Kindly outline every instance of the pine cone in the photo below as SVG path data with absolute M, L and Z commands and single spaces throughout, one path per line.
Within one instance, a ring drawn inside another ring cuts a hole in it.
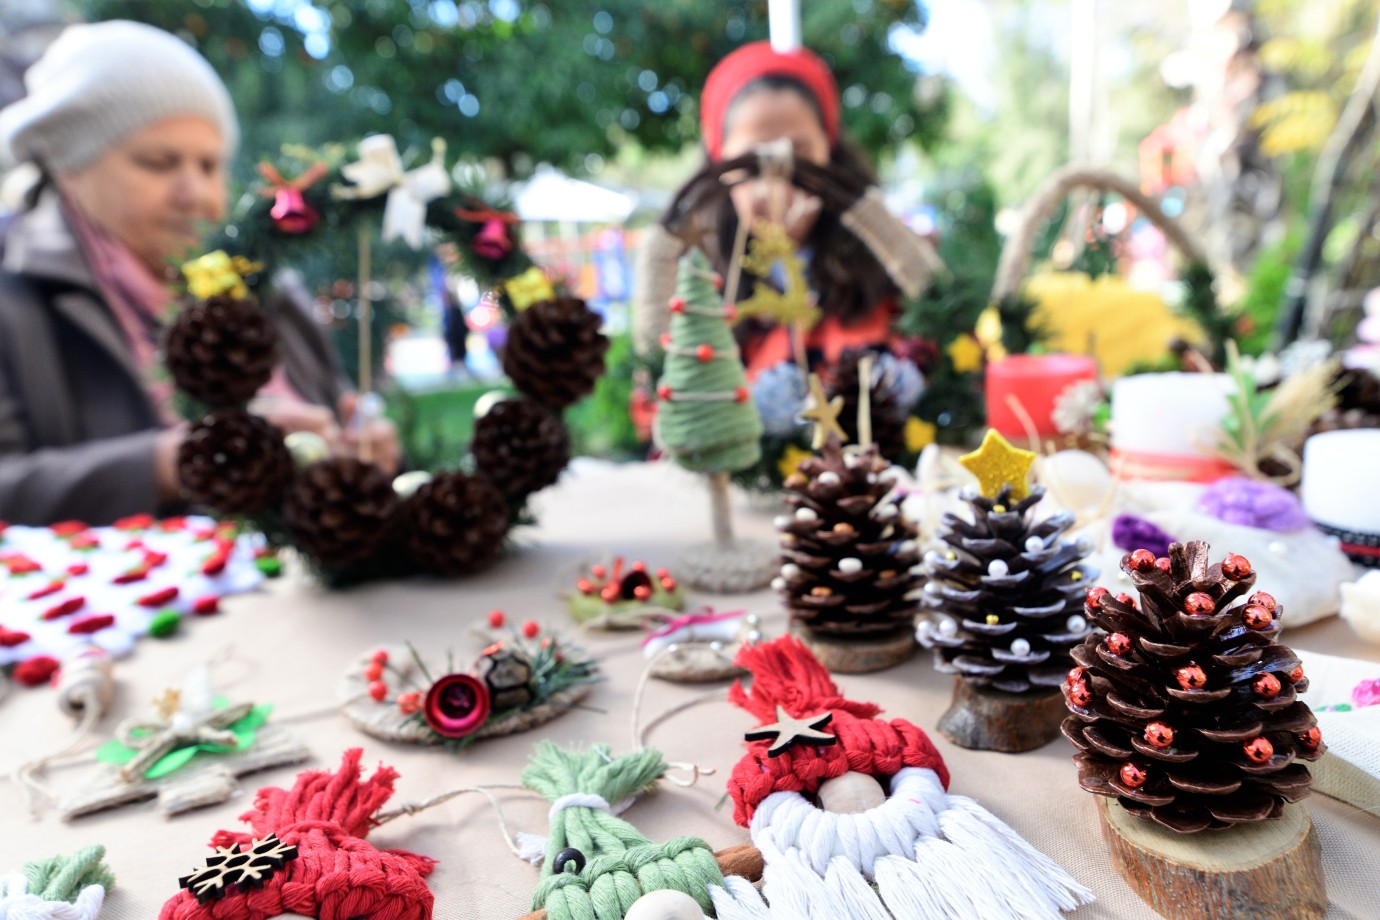
M 378 467 L 350 457 L 337 457 L 314 463 L 302 469 L 289 490 L 284 507 L 284 519 L 289 533 L 298 548 L 325 566 L 340 567 L 369 558 L 378 553 L 393 535 L 399 503 L 390 478 Z
M 600 332 L 602 319 L 579 298 L 560 297 L 536 303 L 521 312 L 510 326 L 502 357 L 503 369 L 520 392 L 556 413 L 592 392 L 598 379 L 605 371 L 605 355 L 610 345 L 609 339 Z
M 1065 511 L 1033 523 L 1033 510 L 1045 494 L 1042 486 L 1032 486 L 1028 497 L 1013 502 L 1009 484 L 993 499 L 978 495 L 970 499 L 973 522 L 950 513 L 944 516 L 940 537 L 950 548 L 945 552 L 927 554 L 925 606 L 948 617 L 921 626 L 920 642 L 935 651 L 935 667 L 942 673 L 959 674 L 972 684 L 1014 693 L 1059 686 L 1073 662 L 1069 650 L 1088 636 L 1088 625 L 1081 612 L 1081 595 L 1099 572 L 1079 562 L 1091 551 L 1086 543 L 1061 539 L 1075 519 Z
M 1233 604 L 1250 591 L 1256 581 L 1248 560 L 1230 553 L 1222 563 L 1209 567 L 1207 543 L 1172 544 L 1167 560 L 1142 549 L 1125 557 L 1121 566 L 1140 592 L 1140 602 L 1096 588 L 1088 592 L 1084 611 L 1108 635 L 1094 634 L 1072 652 L 1078 667 L 1071 670 L 1063 690 L 1071 713 L 1062 730 L 1076 746 L 1080 785 L 1087 791 L 1117 798 L 1128 811 L 1185 834 L 1278 817 L 1284 802 L 1295 802 L 1310 792 L 1311 774 L 1298 760 L 1317 760 L 1325 750 L 1312 710 L 1297 698 L 1309 685 L 1296 654 L 1277 642 L 1282 611 L 1272 596 L 1258 591 L 1241 604 Z
M 895 461 L 905 454 L 904 429 L 907 415 L 906 408 L 898 403 L 892 382 L 883 375 L 878 375 L 874 367 L 874 378 L 870 390 L 870 413 L 872 438 L 884 458 Z M 858 409 L 860 398 L 860 372 L 859 361 L 867 352 L 857 350 L 844 352 L 835 367 L 832 381 L 826 392 L 828 399 L 843 396 L 843 409 L 838 419 L 850 442 L 857 443 L 859 435 L 858 426 Z
M 479 568 L 494 558 L 500 550 L 509 527 L 508 510 L 498 490 L 483 478 L 468 476 L 459 472 L 441 472 L 418 489 L 404 507 L 409 550 L 416 562 L 428 571 L 447 576 L 463 574 Z
M 255 301 L 217 296 L 184 307 L 168 331 L 165 341 L 165 363 L 178 388 L 193 398 L 214 407 L 241 405 L 251 399 L 270 378 L 278 357 L 278 335 L 267 315 Z
M 507 501 L 520 502 L 529 495 L 555 482 L 570 459 L 569 437 L 562 419 L 529 398 L 500 401 L 477 422 L 471 447 L 479 473 L 497 486 Z
M 909 630 L 919 603 L 910 597 L 920 580 L 911 570 L 919 558 L 915 528 L 900 514 L 900 496 L 890 494 L 895 480 L 886 473 L 891 466 L 870 447 L 846 456 L 835 439 L 826 446 L 821 456 L 807 458 L 786 482 L 787 503 L 795 509 L 792 516 L 780 518 L 782 571 L 774 586 L 781 592 L 794 622 L 821 634 L 856 636 Z
M 205 417 L 191 428 L 178 450 L 178 477 L 190 500 L 229 515 L 252 514 L 272 507 L 280 501 L 293 477 L 293 464 L 281 430 L 264 419 L 240 409 L 221 409 Z

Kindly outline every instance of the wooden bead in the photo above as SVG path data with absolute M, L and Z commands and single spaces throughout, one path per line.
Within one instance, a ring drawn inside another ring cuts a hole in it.
M 825 811 L 840 814 L 859 814 L 870 810 L 883 804 L 887 798 L 880 784 L 871 776 L 856 771 L 851 771 L 822 782 L 817 793 L 820 805 Z
M 630 907 L 624 916 L 626 920 L 703 920 L 704 914 L 693 898 L 683 892 L 672 889 L 661 889 L 644 894 Z
M 1194 616 L 1202 616 L 1209 615 L 1215 612 L 1216 606 L 1214 599 L 1205 592 L 1193 592 L 1185 600 L 1185 609 L 1188 614 Z

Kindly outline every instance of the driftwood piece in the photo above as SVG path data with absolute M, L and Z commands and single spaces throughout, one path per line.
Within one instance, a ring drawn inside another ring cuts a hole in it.
M 804 626 L 793 625 L 792 629 L 827 670 L 834 673 L 868 673 L 887 669 L 903 663 L 911 658 L 917 647 L 913 630 L 907 627 L 888 633 L 850 637 L 819 633 Z
M 959 677 L 955 677 L 952 703 L 938 723 L 939 730 L 952 742 L 964 748 L 1017 753 L 1039 748 L 1060 735 L 1059 726 L 1068 713 L 1062 693 L 1057 689 L 1018 694 L 973 685 Z
M 1281 819 L 1234 826 L 1226 830 L 1183 835 L 1126 812 L 1115 800 L 1098 796 L 1097 801 L 1100 822 L 1113 865 L 1142 900 L 1168 920 L 1317 920 L 1325 915 L 1328 903 L 1321 860 L 1321 846 L 1307 811 L 1302 805 L 1286 805 Z

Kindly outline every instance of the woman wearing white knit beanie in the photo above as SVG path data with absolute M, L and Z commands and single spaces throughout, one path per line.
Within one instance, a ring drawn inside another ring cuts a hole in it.
M 170 267 L 193 252 L 201 228 L 224 217 L 227 163 L 238 142 L 238 125 L 229 92 L 206 60 L 175 36 L 141 23 L 114 21 L 68 27 L 25 76 L 27 97 L 0 111 L 0 161 L 36 168 L 39 178 L 17 214 L 0 218 L 0 520 L 38 525 L 72 517 L 99 524 L 130 513 L 171 511 L 177 502 L 176 450 L 182 435 L 171 405 L 171 387 L 158 362 L 161 328 L 172 305 Z M 265 302 L 280 332 L 283 369 L 266 388 L 276 397 L 270 417 L 286 430 L 311 430 L 337 438 L 341 392 L 329 347 L 299 304 Z

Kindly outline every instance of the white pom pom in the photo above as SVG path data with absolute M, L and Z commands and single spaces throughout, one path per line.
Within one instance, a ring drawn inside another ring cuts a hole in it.
M 786 589 L 787 585 L 786 581 L 782 577 L 778 577 L 772 580 L 771 585 L 773 590 L 781 591 Z
M 1032 536 L 1027 539 L 1024 544 L 1024 548 L 1027 553 L 1037 553 L 1044 549 L 1044 542 L 1038 537 Z
M 782 566 L 780 572 L 781 576 L 788 579 L 794 578 L 800 575 L 802 570 L 795 563 L 787 563 Z
M 941 636 L 952 637 L 957 634 L 958 628 L 956 621 L 954 619 L 946 617 L 939 622 L 938 630 Z
M 790 525 L 791 521 L 790 517 L 782 515 L 774 518 L 773 523 L 774 527 L 779 530 L 784 530 Z
M 855 574 L 861 571 L 863 567 L 863 563 L 859 559 L 851 557 L 841 559 L 838 563 L 838 570 L 845 574 Z
M 925 594 L 938 595 L 942 592 L 940 586 L 934 581 L 925 582 L 924 589 Z
M 832 486 L 840 484 L 840 478 L 835 472 L 826 470 L 817 476 L 817 482 L 823 485 Z
M 1023 657 L 1029 654 L 1031 650 L 1030 644 L 1026 639 L 1019 638 L 1012 641 L 1010 646 L 1010 650 L 1013 655 Z
M 1081 615 L 1071 615 L 1066 622 L 1066 627 L 1069 633 L 1081 633 L 1087 631 L 1088 627 L 1086 619 Z
M 813 509 L 806 507 L 800 507 L 795 512 L 795 519 L 799 521 L 809 522 L 818 520 L 818 515 Z
M 1009 566 L 1005 561 L 998 559 L 994 559 L 988 564 L 987 575 L 994 577 L 1003 577 L 1009 574 Z

